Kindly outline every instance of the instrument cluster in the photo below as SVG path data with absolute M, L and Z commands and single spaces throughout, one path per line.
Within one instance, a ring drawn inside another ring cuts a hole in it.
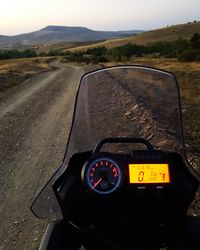
M 139 189 L 148 189 L 149 187 L 153 187 L 157 189 L 162 189 L 167 186 L 171 183 L 170 165 L 163 152 L 161 151 L 156 151 L 152 152 L 146 151 L 140 151 L 130 155 L 117 155 L 105 153 L 101 153 L 92 158 L 85 162 L 82 171 L 82 180 L 85 187 L 88 191 L 101 195 L 108 195 L 114 193 L 118 191 L 123 187 L 127 187 Z

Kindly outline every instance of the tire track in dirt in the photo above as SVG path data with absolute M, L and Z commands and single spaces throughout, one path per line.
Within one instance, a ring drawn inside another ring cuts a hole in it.
M 0 185 L 1 189 L 0 200 L 0 214 L 1 218 L 0 241 L 0 249 L 38 249 L 42 234 L 47 222 L 36 219 L 31 213 L 29 209 L 30 204 L 35 194 L 45 183 L 58 166 L 64 154 L 67 136 L 70 127 L 76 90 L 83 71 L 81 67 L 66 65 L 66 66 L 56 63 L 59 68 L 56 72 L 41 75 L 29 80 L 27 87 L 7 99 L 0 107 Z

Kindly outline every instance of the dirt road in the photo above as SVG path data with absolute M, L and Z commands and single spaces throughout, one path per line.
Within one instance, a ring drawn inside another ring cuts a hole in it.
M 12 93 L 12 91 L 2 100 L 0 100 L 0 198 L 0 216 L 1 220 L 0 231 L 0 250 L 5 249 L 38 249 L 42 234 L 48 221 L 36 219 L 31 213 L 29 209 L 30 204 L 37 190 L 44 185 L 61 161 L 64 153 L 67 136 L 70 127 L 74 101 L 76 91 L 80 78 L 83 73 L 83 69 L 77 66 L 63 65 L 57 63 L 58 69 L 55 71 L 38 75 L 33 78 L 28 80 Z

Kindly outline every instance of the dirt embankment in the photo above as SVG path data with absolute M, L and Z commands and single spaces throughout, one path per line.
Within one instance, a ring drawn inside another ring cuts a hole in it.
M 83 72 L 82 68 L 77 66 L 65 66 L 58 64 L 53 66 L 60 67 L 56 71 L 43 73 L 35 76 L 18 85 L 16 91 L 7 91 L 5 95 L 1 98 L 0 107 L 0 186 L 1 190 L 0 197 L 0 216 L 1 220 L 0 235 L 0 249 L 38 249 L 41 239 L 43 233 L 47 222 L 35 218 L 32 214 L 29 208 L 31 201 L 40 188 L 43 186 L 62 160 L 65 149 L 68 131 L 70 127 L 75 95 L 78 83 Z

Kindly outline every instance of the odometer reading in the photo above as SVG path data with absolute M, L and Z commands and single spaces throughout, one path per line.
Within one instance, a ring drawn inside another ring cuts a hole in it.
M 132 184 L 141 184 L 166 183 L 170 183 L 169 166 L 168 164 L 129 164 L 129 182 Z
M 109 194 L 115 191 L 120 186 L 122 177 L 121 172 L 121 170 L 118 164 L 114 161 L 108 158 L 100 158 L 94 161 L 93 161 L 86 166 L 85 175 L 85 179 L 89 189 L 97 193 L 102 194 Z

